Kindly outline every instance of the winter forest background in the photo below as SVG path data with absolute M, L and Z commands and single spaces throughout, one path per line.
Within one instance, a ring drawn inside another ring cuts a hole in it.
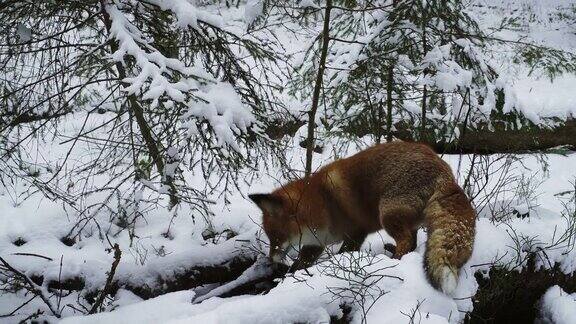
M 576 87 L 576 0 L 302 0 L 298 1 L 242 0 L 1 0 L 0 11 L 0 322 L 127 323 L 552 323 L 576 323 Z M 417 251 L 393 260 L 383 247 L 394 241 L 383 231 L 370 236 L 360 252 L 337 254 L 327 251 L 319 264 L 290 275 L 279 274 L 265 264 L 268 241 L 261 229 L 260 210 L 246 198 L 249 193 L 265 192 L 373 144 L 396 139 L 429 143 L 451 166 L 479 214 L 473 257 L 463 269 L 455 299 L 442 294 L 428 285 L 421 265 L 426 231 L 420 230 Z

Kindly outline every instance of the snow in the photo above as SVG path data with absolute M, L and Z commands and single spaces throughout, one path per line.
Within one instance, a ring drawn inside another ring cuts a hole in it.
M 310 274 L 300 271 L 293 277 L 288 277 L 266 295 L 225 298 L 201 298 L 201 304 L 191 304 L 192 294 L 182 292 L 164 295 L 140 304 L 122 307 L 110 313 L 69 319 L 69 323 L 96 323 L 100 321 L 117 321 L 121 319 L 127 323 L 138 323 L 141 319 L 146 323 L 154 320 L 159 312 L 168 323 L 200 322 L 205 323 L 247 323 L 328 322 L 330 316 L 341 316 L 338 299 L 334 298 L 334 291 L 351 289 L 350 281 L 366 279 L 352 273 L 345 274 L 341 269 L 360 268 L 369 273 L 387 276 L 382 280 L 371 284 L 371 293 L 382 292 L 382 296 L 376 299 L 374 305 L 366 314 L 367 323 L 410 323 L 409 314 L 413 314 L 424 323 L 457 323 L 463 319 L 464 314 L 472 309 L 471 298 L 478 287 L 473 275 L 474 271 L 487 271 L 491 263 L 497 260 L 499 264 L 505 265 L 515 257 L 512 252 L 514 241 L 508 230 L 512 228 L 519 230 L 518 235 L 533 235 L 537 230 L 543 243 L 552 238 L 553 232 L 561 223 L 558 218 L 522 220 L 514 220 L 509 226 L 492 224 L 487 218 L 478 220 L 477 237 L 472 258 L 461 271 L 457 290 L 452 298 L 434 289 L 428 284 L 422 265 L 425 240 L 424 232 L 419 234 L 417 251 L 406 255 L 399 261 L 382 254 L 376 254 L 370 259 L 364 251 L 362 257 L 359 253 L 355 256 L 338 255 L 309 269 Z M 561 305 L 575 305 L 574 296 L 557 297 L 559 291 L 552 289 L 544 296 L 544 303 L 553 318 L 574 319 L 573 310 Z M 547 250 L 550 256 L 561 264 L 571 263 L 576 257 L 572 254 L 561 256 L 564 250 L 554 251 Z M 158 313 L 151 317 L 140 311 L 165 304 L 178 305 L 174 307 L 159 308 Z M 352 323 L 360 323 L 362 312 L 357 312 Z M 348 262 L 353 259 L 360 260 L 360 264 L 353 266 Z M 351 294 L 343 299 L 353 300 L 355 295 Z M 573 264 L 564 270 L 574 271 Z M 341 267 L 334 271 L 335 264 Z M 353 279 L 348 281 L 342 278 Z
M 23 24 L 18 24 L 17 28 L 17 32 L 20 42 L 24 43 L 30 41 L 32 38 L 32 30 L 25 25 Z
M 127 76 L 123 81 L 129 84 L 122 90 L 130 94 L 137 94 L 143 91 L 142 98 L 151 100 L 153 108 L 157 106 L 160 99 L 166 96 L 174 103 L 185 104 L 189 109 L 180 119 L 186 123 L 189 135 L 195 135 L 196 119 L 207 120 L 213 128 L 220 146 L 227 144 L 238 151 L 236 135 L 245 132 L 249 126 L 256 122 L 249 108 L 243 104 L 239 96 L 230 84 L 216 80 L 200 67 L 200 63 L 190 66 L 175 58 L 168 58 L 150 45 L 136 28 L 115 4 L 109 4 L 106 9 L 111 21 L 110 32 L 111 38 L 118 41 L 118 49 L 110 56 L 113 61 L 123 63 L 126 56 L 132 56 L 136 61 L 136 65 L 139 71 L 135 76 Z M 183 25 L 196 25 L 196 20 L 202 12 L 195 9 L 193 5 L 184 0 L 172 0 L 168 1 L 152 1 L 165 10 L 173 10 L 176 14 L 177 22 Z M 222 24 L 213 16 L 205 13 L 201 15 L 202 19 L 206 19 L 210 24 L 218 27 Z M 182 78 L 176 82 L 170 81 L 169 75 L 180 74 Z M 170 173 L 174 170 L 168 169 L 166 173 Z
M 264 5 L 264 1 L 262 0 L 248 0 L 245 7 L 244 18 L 245 21 L 247 25 L 248 25 L 255 21 L 263 12 Z
M 64 319 L 63 323 L 94 323 L 101 322 L 152 323 L 161 320 L 168 323 L 192 322 L 213 323 L 229 322 L 235 323 L 326 322 L 332 316 L 341 316 L 340 302 L 354 299 L 356 295 L 348 293 L 342 301 L 334 297 L 335 291 L 353 291 L 350 278 L 368 281 L 372 295 L 383 291 L 383 296 L 368 301 L 375 303 L 366 313 L 368 322 L 397 323 L 408 323 L 410 314 L 422 319 L 422 323 L 458 323 L 473 306 L 471 299 L 478 287 L 473 274 L 477 271 L 487 271 L 491 263 L 514 267 L 527 250 L 516 253 L 516 246 L 535 236 L 538 240 L 537 247 L 544 248 L 551 263 L 558 263 L 563 272 L 576 271 L 576 251 L 568 246 L 546 249 L 569 224 L 560 214 L 562 204 L 552 203 L 554 194 L 570 188 L 569 180 L 576 175 L 570 166 L 576 163 L 576 155 L 567 156 L 549 156 L 549 177 L 542 183 L 538 208 L 524 208 L 531 212 L 528 218 L 513 217 L 503 223 L 494 223 L 486 215 L 478 220 L 473 256 L 461 271 L 457 289 L 452 298 L 432 288 L 426 279 L 422 264 L 426 235 L 424 231 L 418 232 L 418 249 L 399 260 L 392 259 L 384 253 L 383 244 L 394 241 L 383 232 L 371 235 L 363 246 L 363 252 L 352 255 L 347 254 L 327 259 L 310 269 L 311 276 L 303 271 L 285 279 L 266 295 L 219 298 L 217 290 L 193 302 L 196 297 L 192 291 L 177 292 L 142 301 L 128 291 L 120 290 L 115 299 L 116 309 L 108 313 Z M 4 256 L 17 267 L 27 269 L 27 273 L 45 273 L 48 278 L 57 278 L 59 270 L 59 256 L 64 254 L 62 278 L 79 275 L 87 279 L 87 283 L 95 287 L 101 286 L 112 259 L 98 240 L 88 238 L 73 247 L 64 246 L 58 239 L 67 220 L 58 217 L 58 205 L 48 209 L 52 212 L 40 218 L 30 206 L 10 207 L 4 200 L 0 219 L 4 223 L 0 235 L 0 248 Z M 253 240 L 260 234 L 244 229 L 240 236 L 216 245 L 196 246 L 182 239 L 181 226 L 174 226 L 175 244 L 169 244 L 170 240 L 157 238 L 146 244 L 165 245 L 170 254 L 162 257 L 150 255 L 144 265 L 137 263 L 126 252 L 117 271 L 117 278 L 138 285 L 147 284 L 153 286 L 156 278 L 167 278 L 191 265 L 208 265 L 220 262 L 232 253 L 251 253 L 251 247 L 259 245 Z M 350 259 L 362 260 L 357 267 L 369 273 L 386 276 L 378 282 L 372 277 L 335 270 L 334 264 L 340 264 L 345 270 Z M 259 211 L 247 200 L 237 196 L 229 210 L 236 211 L 246 210 L 248 214 L 256 215 Z M 15 252 L 34 252 L 51 257 L 55 261 L 11 255 Z M 262 183 L 246 192 L 259 191 L 276 186 L 274 181 Z M 255 273 L 248 273 L 220 291 L 250 280 Z M 15 306 L 15 301 L 3 302 L 5 297 L 0 297 L 1 311 Z M 353 323 L 361 323 L 362 310 L 355 308 L 353 312 Z M 29 242 L 19 247 L 12 245 L 12 241 L 21 236 Z M 459 158 L 455 156 L 444 156 L 456 170 Z M 147 230 L 148 236 L 156 231 L 153 222 L 139 231 Z M 536 159 L 525 159 L 526 167 L 538 167 Z M 220 213 L 216 220 L 226 222 L 230 212 Z M 257 231 L 257 225 L 246 219 L 251 229 Z M 537 267 L 549 267 L 549 262 L 538 262 Z M 19 218 L 23 207 L 30 211 Z M 247 217 L 241 212 L 232 218 Z M 327 154 L 322 159 L 331 159 Z M 66 316 L 75 315 L 67 311 Z
M 528 115 L 534 118 L 552 117 L 556 116 L 567 117 L 576 117 L 576 98 L 573 93 L 576 93 L 576 75 L 563 75 L 551 80 L 545 77 L 537 78 L 533 78 L 525 77 L 519 80 L 514 84 L 513 88 L 517 95 L 516 108 Z
M 261 255 L 252 266 L 246 270 L 236 279 L 228 283 L 222 285 L 212 290 L 206 294 L 197 297 L 194 300 L 195 303 L 200 302 L 207 299 L 218 296 L 244 284 L 256 279 L 264 277 L 272 274 L 272 268 L 270 267 L 270 263 L 266 257 Z
M 572 294 L 569 294 L 562 290 L 562 288 L 556 285 L 548 289 L 542 298 L 541 305 L 541 314 L 544 320 L 548 321 L 549 323 L 560 324 L 569 324 L 574 323 L 576 316 L 576 293 Z
M 199 10 L 192 2 L 185 0 L 152 0 L 148 2 L 157 5 L 162 9 L 172 11 L 177 16 L 177 25 L 182 28 L 187 27 L 198 28 L 198 20 L 217 27 L 220 27 L 224 24 L 220 16 L 212 14 L 203 10 Z
M 368 322 L 408 323 L 407 314 L 414 314 L 429 323 L 457 323 L 473 306 L 471 298 L 479 287 L 473 275 L 477 271 L 486 271 L 493 262 L 516 269 L 523 267 L 517 261 L 524 258 L 528 252 L 543 249 L 548 257 L 536 258 L 538 267 L 547 268 L 556 263 L 564 273 L 576 271 L 576 250 L 569 244 L 553 245 L 570 225 L 570 218 L 563 216 L 565 199 L 555 195 L 574 189 L 571 183 L 576 177 L 576 154 L 566 156 L 550 154 L 545 156 L 527 155 L 512 171 L 516 176 L 531 175 L 537 185 L 534 201 L 516 197 L 511 190 L 499 198 L 502 208 L 513 209 L 530 216 L 521 219 L 513 215 L 503 222 L 492 221 L 491 208 L 479 206 L 482 211 L 477 223 L 477 234 L 472 258 L 461 271 L 453 299 L 433 289 L 426 280 L 422 264 L 426 235 L 423 230 L 419 231 L 417 249 L 400 260 L 391 259 L 384 251 L 384 245 L 395 241 L 384 231 L 370 235 L 363 246 L 362 268 L 375 274 L 389 276 L 375 283 L 370 276 L 359 276 L 360 281 L 369 280 L 372 293 L 385 292 L 366 313 Z M 218 264 L 235 255 L 253 258 L 266 252 L 266 238 L 260 230 L 260 210 L 242 194 L 270 191 L 283 181 L 280 168 L 273 170 L 251 185 L 243 184 L 230 197 L 230 205 L 210 196 L 218 203 L 213 207 L 212 230 L 217 233 L 230 228 L 240 235 L 214 243 L 202 239 L 206 224 L 200 218 L 192 219 L 190 210 L 180 209 L 173 221 L 172 213 L 159 209 L 149 211 L 135 229 L 138 238 L 132 241 L 126 231 L 109 239 L 120 244 L 123 256 L 116 274 L 117 279 L 135 285 L 145 285 L 157 289 L 158 279 L 167 279 L 182 273 L 191 267 Z M 193 303 L 195 296 L 192 291 L 172 293 L 144 302 L 126 290 L 120 290 L 112 304 L 117 308 L 109 313 L 69 319 L 68 323 L 119 322 L 153 322 L 159 318 L 167 322 L 204 321 L 208 323 L 228 322 L 243 323 L 301 321 L 324 321 L 331 316 L 341 316 L 340 300 L 334 298 L 335 289 L 350 290 L 350 281 L 334 278 L 333 262 L 347 263 L 347 259 L 328 259 L 324 256 L 322 263 L 311 268 L 312 277 L 300 270 L 294 278 L 286 278 L 266 295 L 227 298 L 211 297 L 219 294 L 217 290 Z M 71 247 L 60 242 L 79 217 L 59 204 L 37 195 L 26 201 L 15 204 L 10 195 L 0 195 L 0 255 L 27 275 L 44 274 L 45 281 L 80 277 L 85 279 L 87 289 L 100 289 L 104 283 L 113 258 L 106 250 L 110 246 L 99 238 L 97 227 L 91 224 L 86 229 L 92 236 L 84 235 Z M 462 182 L 470 162 L 470 156 L 443 155 Z M 0 295 L 0 314 L 11 311 L 27 299 L 25 295 Z M 314 168 L 319 167 L 333 160 L 332 152 L 328 148 L 324 153 L 315 155 Z M 296 144 L 289 153 L 292 163 L 299 167 L 301 150 Z M 221 291 L 250 280 L 255 273 L 248 272 Z M 137 195 L 145 211 L 150 192 L 146 189 Z M 41 302 L 33 301 L 22 312 L 44 309 Z M 355 323 L 361 323 L 362 309 L 355 308 L 352 314 Z M 102 227 L 113 226 L 104 214 L 97 217 Z M 14 253 L 34 253 L 48 257 L 53 261 L 37 257 L 20 255 Z M 80 315 L 66 306 L 63 316 L 67 317 Z M 75 305 L 77 294 L 73 294 L 63 301 Z M 19 247 L 13 243 L 20 238 L 27 242 Z M 548 164 L 546 170 L 542 170 L 542 159 Z M 489 182 L 487 192 L 496 184 Z M 351 147 L 348 155 L 359 149 Z M 170 236 L 164 235 L 170 225 Z
M 247 128 L 256 121 L 253 115 L 246 108 L 243 104 L 239 96 L 230 84 L 221 82 L 205 87 L 205 92 L 199 95 L 200 98 L 205 100 L 190 105 L 189 112 L 182 117 L 187 120 L 191 116 L 195 116 L 200 117 L 210 122 L 218 135 L 219 145 L 227 144 L 231 145 L 234 149 L 239 150 L 239 148 L 236 144 L 236 134 L 246 132 Z
M 553 81 L 542 69 L 530 69 L 514 62 L 518 58 L 512 54 L 513 48 L 497 44 L 491 49 L 495 56 L 493 64 L 502 75 L 498 86 L 504 89 L 506 96 L 505 113 L 514 109 L 521 112 L 535 124 L 546 124 L 546 118 L 557 117 L 564 119 L 574 116 L 574 98 L 571 94 L 576 91 L 576 73 L 566 73 L 555 76 Z M 512 1 L 494 0 L 475 0 L 471 15 L 478 20 L 482 29 L 496 28 L 501 22 L 518 20 L 522 21 L 520 25 L 490 35 L 498 39 L 526 42 L 531 42 L 572 53 L 576 51 L 576 37 L 571 26 L 558 17 L 570 14 L 574 5 L 574 1 L 556 0 L 539 1 L 535 0 L 516 0 Z
M 315 2 L 314 0 L 302 0 L 299 2 L 299 6 L 303 8 L 320 8 Z
M 85 323 L 117 323 L 121 322 L 126 324 L 133 323 L 151 323 L 149 324 L 164 322 L 168 313 L 172 318 L 176 318 L 191 315 L 189 310 L 194 293 L 186 291 L 179 292 L 168 294 L 136 304 L 121 306 L 115 311 L 110 313 L 103 313 L 87 317 L 71 317 L 63 319 L 60 323 L 64 324 Z
M 478 79 L 477 73 L 465 65 L 461 66 L 450 59 L 456 50 L 448 45 L 436 46 L 430 50 L 421 62 L 409 62 L 400 57 L 398 67 L 414 71 L 412 64 L 420 71 L 427 67 L 433 67 L 434 74 L 415 80 L 419 85 L 433 85 L 447 92 L 463 89 L 472 85 L 472 94 L 483 97 L 483 105 L 477 104 L 480 114 L 472 120 L 482 120 L 491 113 L 496 105 L 496 91 L 503 88 L 506 100 L 504 112 L 517 111 L 523 113 L 533 123 L 546 125 L 550 123 L 550 118 L 555 117 L 565 120 L 574 116 L 576 107 L 573 94 L 576 90 L 576 74 L 559 72 L 551 80 L 548 69 L 541 65 L 528 67 L 519 53 L 523 43 L 532 43 L 571 53 L 576 52 L 576 35 L 569 22 L 571 18 L 561 19 L 560 16 L 569 16 L 573 11 L 573 1 L 552 0 L 548 1 L 522 0 L 474 0 L 466 12 L 493 41 L 488 43 L 486 48 L 479 47 L 467 39 L 453 39 L 454 43 L 474 61 L 478 63 L 481 70 L 485 72 L 492 68 L 500 77 L 493 81 L 485 77 Z M 371 44 L 382 41 L 382 37 L 392 46 L 397 39 L 380 35 L 388 22 L 385 13 L 376 12 L 367 16 L 362 23 L 354 42 L 346 43 L 334 41 L 328 58 L 329 66 L 334 68 L 325 72 L 329 87 L 336 87 L 347 82 L 349 70 L 355 68 L 358 63 L 366 60 Z M 418 102 L 407 100 L 404 104 L 406 109 L 416 115 L 420 113 L 411 107 L 421 106 Z M 560 64 L 575 64 L 569 58 L 560 60 L 557 64 L 551 63 L 552 68 L 558 68 Z M 515 22 L 517 18 L 518 22 L 501 31 L 495 32 L 502 24 Z M 419 27 L 406 25 L 405 28 L 417 35 Z M 351 21 L 356 17 L 348 13 L 342 16 Z M 453 117 L 458 116 L 458 110 L 448 111 Z M 304 62 L 303 67 L 314 67 L 310 62 Z M 337 34 L 342 31 L 335 29 L 331 32 Z M 482 86 L 473 86 L 477 82 Z M 336 15 L 336 19 L 344 19 Z
M 118 269 L 118 278 L 123 281 L 138 286 L 146 285 L 151 288 L 156 288 L 158 278 L 170 278 L 192 266 L 206 266 L 219 264 L 223 264 L 233 256 L 242 256 L 249 258 L 253 256 L 255 252 L 250 249 L 254 244 L 254 241 L 257 236 L 254 231 L 248 231 L 236 237 L 219 244 L 215 245 L 195 246 L 186 248 L 182 247 L 178 249 L 180 252 L 174 252 L 162 257 L 151 260 L 143 265 L 129 262 L 121 263 Z

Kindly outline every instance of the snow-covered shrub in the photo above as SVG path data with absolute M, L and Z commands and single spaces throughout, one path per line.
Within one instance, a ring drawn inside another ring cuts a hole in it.
M 37 300 L 48 300 L 44 316 L 89 312 L 102 294 L 108 299 L 117 286 L 105 293 L 108 278 L 121 275 L 111 271 L 112 253 L 105 252 L 119 242 L 123 250 L 121 268 L 132 263 L 142 268 L 153 260 L 164 259 L 174 253 L 175 241 L 202 241 L 201 231 L 211 227 L 212 206 L 216 198 L 225 206 L 232 190 L 236 191 L 240 183 L 250 183 L 258 170 L 266 170 L 268 165 L 282 160 L 281 141 L 272 142 L 265 133 L 272 116 L 279 114 L 274 88 L 279 81 L 277 60 L 283 56 L 274 44 L 247 30 L 245 22 L 221 13 L 220 2 L 195 3 L 187 0 L 150 1 L 104 0 L 100 1 L 17 1 L 0 4 L 0 168 L 1 196 L 16 206 L 26 206 L 37 199 L 49 201 L 52 207 L 26 213 L 31 216 L 38 214 L 41 222 L 58 232 L 50 237 L 51 243 L 32 248 L 41 234 L 28 227 L 22 234 L 27 240 L 3 236 L 0 246 L 7 263 L 1 265 L 0 283 L 3 293 L 25 294 Z M 11 259 L 8 250 L 20 246 L 34 251 L 24 254 L 25 265 Z M 100 255 L 102 262 L 85 262 L 84 255 Z M 63 282 L 75 279 L 76 286 L 62 288 L 59 271 Z M 34 253 L 48 246 L 47 256 Z

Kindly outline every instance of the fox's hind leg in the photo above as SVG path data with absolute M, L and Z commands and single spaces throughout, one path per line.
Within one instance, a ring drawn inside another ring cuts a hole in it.
M 405 254 L 411 252 L 415 250 L 417 246 L 417 232 L 416 230 L 411 233 L 407 235 L 406 234 L 393 236 L 395 238 L 397 245 L 394 245 L 389 243 L 385 244 L 384 249 L 390 253 L 391 253 L 393 257 L 399 259 Z
M 402 199 L 398 199 L 393 202 L 381 203 L 380 208 L 380 220 L 382 227 L 386 230 L 388 234 L 394 238 L 396 242 L 395 250 L 392 257 L 400 259 L 403 255 L 413 251 L 416 247 L 417 230 L 422 220 L 422 214 L 414 207 L 414 203 L 410 201 L 403 201 Z

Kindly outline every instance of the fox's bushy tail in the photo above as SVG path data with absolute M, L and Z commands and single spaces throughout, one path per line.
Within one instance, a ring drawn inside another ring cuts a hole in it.
M 472 254 L 475 232 L 475 212 L 463 191 L 456 183 L 450 182 L 450 184 L 441 187 L 431 198 L 424 211 L 428 232 L 427 246 L 424 263 L 429 280 L 434 287 L 449 295 L 453 295 L 458 283 L 459 270 Z

